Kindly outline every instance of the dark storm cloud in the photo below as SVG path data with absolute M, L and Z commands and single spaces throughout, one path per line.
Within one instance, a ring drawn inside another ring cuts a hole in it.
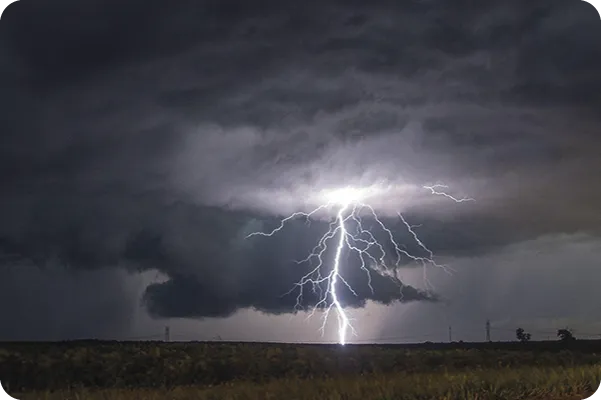
M 391 219 L 400 208 L 411 222 L 424 225 L 418 230 L 431 249 L 449 255 L 482 253 L 544 234 L 584 230 L 599 233 L 598 206 L 601 194 L 593 184 L 601 179 L 599 126 L 601 102 L 601 24 L 589 5 L 579 1 L 471 3 L 434 1 L 357 3 L 341 2 L 179 2 L 173 6 L 163 2 L 62 1 L 49 3 L 21 0 L 8 8 L 0 25 L 1 119 L 0 177 L 2 184 L 0 246 L 5 253 L 41 264 L 55 259 L 73 269 L 112 267 L 161 270 L 171 279 L 149 287 L 145 297 L 152 313 L 163 316 L 223 316 L 248 306 L 276 314 L 292 311 L 296 297 L 281 297 L 306 270 L 289 263 L 315 244 L 321 223 L 307 230 L 303 223 L 270 240 L 242 240 L 250 230 L 273 225 L 276 216 L 310 206 L 309 191 L 334 185 L 369 184 L 382 177 L 393 185 L 410 185 L 414 192 L 381 200 L 381 212 L 400 233 L 403 226 Z M 376 294 L 368 291 L 360 271 L 349 279 L 359 288 L 357 297 L 347 293 L 343 301 L 359 308 L 369 298 L 380 302 L 428 299 L 425 294 L 406 286 L 401 294 L 391 281 L 375 276 Z M 478 200 L 470 205 L 435 201 L 418 190 L 422 184 L 442 181 Z M 309 292 L 306 305 L 316 302 Z
M 3 265 L 0 271 L 0 312 L 2 316 L 2 329 L 0 329 L 0 340 L 57 340 L 91 338 L 111 338 L 128 333 L 135 310 L 131 305 L 135 304 L 130 287 L 124 283 L 127 277 L 123 271 L 112 269 L 100 269 L 86 273 L 68 271 L 56 266 L 44 269 L 30 266 L 18 265 L 10 267 Z

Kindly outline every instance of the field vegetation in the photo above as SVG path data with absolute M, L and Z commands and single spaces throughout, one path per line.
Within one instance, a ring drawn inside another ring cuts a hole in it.
M 223 399 L 256 400 L 261 399 L 378 400 L 407 399 L 581 399 L 593 393 L 601 381 L 601 341 L 580 341 L 566 342 L 392 345 L 312 345 L 237 343 L 102 342 L 92 341 L 53 343 L 0 343 L 0 380 L 7 391 L 17 399 L 116 399 L 120 400 L 139 399 Z

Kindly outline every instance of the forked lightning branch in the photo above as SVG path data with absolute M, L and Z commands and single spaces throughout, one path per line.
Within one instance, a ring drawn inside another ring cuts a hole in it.
M 410 252 L 407 246 L 397 242 L 392 231 L 384 224 L 374 208 L 365 202 L 367 197 L 364 190 L 348 188 L 328 192 L 325 198 L 326 203 L 308 213 L 297 212 L 281 220 L 280 225 L 270 232 L 256 232 L 249 234 L 247 238 L 255 236 L 272 236 L 285 228 L 286 224 L 297 218 L 303 218 L 307 221 L 321 211 L 329 211 L 335 214 L 328 229 L 305 259 L 297 260 L 298 264 L 310 264 L 309 272 L 300 279 L 286 295 L 290 295 L 297 290 L 296 307 L 300 310 L 305 291 L 309 287 L 319 298 L 308 317 L 312 317 L 317 309 L 323 310 L 323 321 L 320 329 L 323 336 L 330 315 L 335 312 L 338 324 L 338 342 L 342 345 L 346 344 L 349 331 L 356 335 L 356 332 L 340 299 L 340 290 L 345 287 L 353 295 L 357 296 L 356 291 L 345 278 L 342 256 L 345 250 L 357 255 L 369 289 L 374 292 L 371 273 L 376 273 L 391 279 L 398 284 L 401 296 L 403 284 L 397 275 L 398 269 L 407 262 L 419 263 L 423 268 L 425 286 L 432 287 L 426 275 L 426 267 L 430 266 L 440 268 L 448 272 L 447 266 L 435 262 L 433 252 L 421 241 L 413 226 L 408 223 L 401 213 L 396 213 L 413 242 L 415 248 L 420 249 L 419 253 Z M 457 198 L 445 192 L 446 185 L 423 186 L 434 195 L 442 196 L 458 203 L 475 200 L 470 198 Z M 332 246 L 334 253 L 331 260 L 325 260 L 326 252 Z M 375 228 L 365 228 L 367 218 Z

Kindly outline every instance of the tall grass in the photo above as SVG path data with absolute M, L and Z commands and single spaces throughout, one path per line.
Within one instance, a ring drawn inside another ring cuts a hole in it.
M 409 348 L 402 346 L 350 345 L 345 347 L 320 345 L 218 343 L 140 343 L 101 342 L 0 344 L 0 379 L 5 387 L 13 391 L 27 392 L 48 390 L 53 391 L 81 388 L 93 389 L 153 389 L 186 386 L 204 387 L 242 381 L 264 384 L 271 381 L 322 378 L 341 379 L 346 376 L 402 374 L 441 374 L 448 371 L 494 370 L 508 368 L 561 368 L 595 366 L 601 361 L 601 342 L 578 343 L 581 348 L 567 348 L 560 343 L 543 343 L 469 344 L 459 347 L 445 349 L 439 344 Z
M 282 379 L 264 383 L 253 383 L 245 381 L 235 381 L 213 387 L 177 387 L 170 389 L 125 389 L 79 390 L 14 394 L 18 399 L 71 400 L 109 400 L 185 400 L 189 399 L 206 400 L 424 400 L 428 399 L 451 400 L 470 400 L 571 399 L 582 399 L 590 395 L 598 388 L 601 381 L 601 366 L 584 366 L 580 367 L 534 367 L 490 369 L 466 371 L 426 373 L 399 373 L 380 375 L 373 374 L 350 377 L 314 379 Z

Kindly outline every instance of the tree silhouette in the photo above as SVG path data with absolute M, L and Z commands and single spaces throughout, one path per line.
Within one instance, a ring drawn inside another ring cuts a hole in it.
M 560 340 L 564 342 L 569 342 L 575 340 L 575 338 L 571 330 L 567 328 L 563 329 L 559 329 L 557 332 L 557 336 L 561 339 Z
M 517 329 L 516 330 L 516 336 L 519 341 L 523 343 L 529 342 L 531 338 L 531 334 L 530 333 L 526 333 L 523 328 L 519 328 Z

